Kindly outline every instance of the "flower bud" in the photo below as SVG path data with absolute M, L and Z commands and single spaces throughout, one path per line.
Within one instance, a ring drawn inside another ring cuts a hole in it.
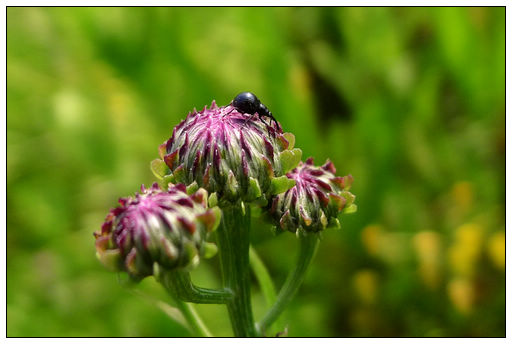
M 302 150 L 293 147 L 295 139 L 292 133 L 284 133 L 276 123 L 265 122 L 256 115 L 240 113 L 232 106 L 218 107 L 214 101 L 209 109 L 205 107 L 202 111 L 190 113 L 173 131 L 171 138 L 160 146 L 160 158 L 152 162 L 152 169 L 156 176 L 162 179 L 162 184 L 173 183 L 183 183 L 193 188 L 204 187 L 211 195 L 211 200 L 231 204 L 241 201 L 250 202 L 258 200 L 264 203 L 272 195 L 280 193 L 293 186 L 293 182 L 286 177 L 285 173 L 297 165 L 301 158 Z
M 295 186 L 285 192 L 278 195 L 273 198 L 269 213 L 278 228 L 298 233 L 302 231 L 311 232 L 318 232 L 327 227 L 339 227 L 339 221 L 337 217 L 340 212 L 350 213 L 356 211 L 356 205 L 352 203 L 356 197 L 348 191 L 354 178 L 350 175 L 342 177 L 335 176 L 336 170 L 333 163 L 329 161 L 319 167 L 313 165 L 313 158 L 308 158 L 305 163 L 300 162 L 298 166 L 286 175 L 295 181 Z
M 95 232 L 97 256 L 104 265 L 116 271 L 126 271 L 136 281 L 152 274 L 156 262 L 161 269 L 172 269 L 189 267 L 198 263 L 199 257 L 205 255 L 208 245 L 213 245 L 205 242 L 207 234 L 215 229 L 220 220 L 220 212 L 219 208 L 206 209 L 207 195 L 205 190 L 201 189 L 189 196 L 184 185 L 180 184 L 172 187 L 167 191 L 160 190 L 156 182 L 150 189 L 141 186 L 141 193 L 129 198 L 123 198 L 119 200 L 120 206 L 110 211 L 100 231 Z

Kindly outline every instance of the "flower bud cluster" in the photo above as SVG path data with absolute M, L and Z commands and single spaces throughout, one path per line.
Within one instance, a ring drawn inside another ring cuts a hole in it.
M 294 232 L 298 231 L 317 232 L 329 227 L 339 227 L 339 221 L 337 217 L 340 212 L 354 212 L 357 208 L 353 203 L 355 196 L 348 191 L 353 181 L 352 175 L 341 177 L 335 176 L 336 170 L 333 163 L 328 160 L 323 166 L 313 166 L 313 158 L 308 158 L 305 163 L 301 162 L 298 166 L 286 175 L 295 181 L 295 186 L 285 192 L 278 195 L 273 198 L 269 213 L 275 222 L 277 228 Z
M 250 202 L 264 207 L 278 229 L 297 233 L 318 232 L 328 227 L 339 227 L 338 214 L 356 211 L 355 196 L 349 192 L 353 176 L 336 177 L 334 164 L 328 160 L 323 166 L 314 166 L 312 158 L 307 159 L 305 163 L 301 162 L 301 149 L 294 148 L 295 138 L 292 133 L 284 133 L 275 119 L 265 121 L 265 115 L 241 113 L 231 105 L 219 107 L 213 102 L 210 108 L 205 107 L 201 112 L 195 110 L 173 129 L 172 136 L 159 147 L 160 159 L 155 159 L 151 164 L 152 171 L 160 180 L 160 186 L 156 183 L 148 189 L 142 186 L 140 194 L 119 200 L 120 206 L 110 211 L 100 231 L 94 233 L 98 258 L 107 266 L 117 271 L 127 271 L 132 278 L 137 280 L 156 273 L 155 268 L 171 270 L 191 267 L 214 250 L 214 245 L 206 242 L 208 233 L 216 228 L 221 218 L 220 208 Z
M 110 211 L 106 218 L 101 230 L 95 233 L 97 254 L 99 259 L 108 267 L 117 271 L 125 271 L 136 280 L 153 274 L 155 263 L 165 269 L 174 269 L 188 267 L 198 263 L 200 257 L 205 255 L 207 246 L 206 239 L 207 234 L 215 229 L 220 220 L 220 212 L 219 208 L 207 209 L 207 192 L 201 188 L 191 195 L 187 195 L 185 186 L 181 184 L 171 187 L 166 191 L 160 190 L 156 182 L 150 189 L 141 186 L 141 193 L 129 198 L 123 198 L 119 200 L 120 206 Z

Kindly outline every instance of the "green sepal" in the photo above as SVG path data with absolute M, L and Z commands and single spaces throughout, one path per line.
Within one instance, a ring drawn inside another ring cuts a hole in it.
M 357 211 L 357 205 L 355 204 L 351 204 L 351 205 L 345 208 L 344 207 L 343 213 L 345 214 L 349 214 L 353 213 Z
M 217 206 L 218 202 L 218 197 L 216 192 L 214 192 L 210 194 L 208 198 L 208 205 L 209 207 L 213 207 Z
M 186 174 L 185 169 L 183 164 L 179 166 L 174 170 L 173 175 L 176 183 L 182 183 L 186 184 Z
M 169 184 L 175 184 L 175 179 L 173 174 L 171 174 L 163 177 L 163 179 L 159 181 L 159 183 L 160 187 L 164 190 L 168 190 L 169 186 Z
M 328 195 L 329 199 L 328 208 L 328 212 L 332 213 L 336 213 L 342 210 L 345 206 L 347 202 L 346 198 L 334 193 L 329 193 Z
M 328 219 L 325 214 L 321 209 L 320 211 L 320 223 L 321 223 L 323 228 L 327 228 L 326 227 L 328 224 Z
M 194 201 L 195 202 L 200 204 L 204 207 L 207 208 L 208 206 L 207 201 L 208 203 L 208 192 L 203 188 L 199 188 L 199 189 L 194 192 L 195 193 L 190 194 L 190 196 Z
M 189 196 L 190 195 L 196 192 L 199 188 L 199 186 L 195 180 L 194 182 L 187 186 L 186 188 L 186 192 Z
M 210 210 L 214 212 L 215 216 L 215 223 L 214 223 L 212 228 L 211 231 L 215 231 L 218 227 L 221 221 L 222 217 L 222 212 L 220 208 L 216 206 L 215 206 L 210 209 Z
M 99 261 L 108 269 L 112 271 L 119 271 L 122 264 L 121 254 L 119 249 L 108 249 L 100 253 L 98 252 L 97 251 L 96 255 Z
M 350 188 L 354 180 L 353 176 L 349 174 L 349 175 L 342 177 L 344 187 L 342 188 L 346 191 L 348 191 Z
M 206 212 L 202 214 L 197 216 L 197 219 L 203 223 L 206 228 L 208 232 L 212 232 L 216 230 L 221 220 L 222 213 L 219 207 L 215 206 L 206 211 Z
M 301 161 L 302 153 L 301 149 L 297 148 L 295 148 L 290 150 L 286 150 L 280 153 L 280 159 L 283 173 L 286 173 L 297 166 L 300 161 Z
M 166 148 L 166 144 L 167 142 L 162 143 L 164 144 L 159 145 L 158 149 L 160 158 L 163 160 L 165 155 L 167 154 Z
M 304 237 L 308 235 L 308 232 L 301 226 L 299 226 L 296 231 L 295 233 L 298 239 L 300 237 Z
M 237 195 L 238 187 L 239 189 L 238 183 L 234 174 L 233 171 L 230 170 L 228 175 L 228 179 L 226 184 L 228 197 L 232 198 L 234 199 Z
M 295 136 L 291 133 L 285 132 L 287 133 L 283 133 L 284 138 L 289 142 L 287 149 L 291 150 L 292 149 L 294 148 L 295 142 Z
M 306 227 L 310 227 L 313 221 L 312 219 L 306 211 L 304 210 L 302 206 L 301 206 L 299 210 L 299 215 L 302 220 L 306 226 Z
M 289 178 L 285 175 L 282 176 L 274 178 L 271 180 L 271 184 L 269 189 L 269 193 L 272 195 L 276 195 L 284 192 L 295 186 L 295 180 Z
M 183 255 L 180 259 L 187 264 L 186 268 L 190 268 L 192 269 L 196 267 L 199 263 L 199 258 L 197 250 L 195 244 L 192 242 L 188 242 L 183 245 Z
M 274 178 L 275 173 L 274 172 L 272 165 L 272 164 L 269 159 L 262 154 L 260 154 L 260 161 L 263 166 L 263 169 L 266 173 L 266 175 L 269 179 Z
M 252 177 L 249 177 L 249 183 L 247 193 L 247 197 L 249 201 L 251 201 L 261 197 L 262 193 L 258 180 Z
M 346 199 L 346 201 L 345 206 L 347 207 L 351 205 L 354 201 L 355 200 L 355 196 L 351 193 L 348 191 L 342 191 L 339 195 Z
M 150 164 L 150 166 L 151 170 L 156 177 L 161 180 L 167 174 L 169 170 L 167 166 L 163 160 L 159 159 L 154 159 Z
M 206 260 L 207 259 L 214 257 L 217 254 L 218 250 L 217 246 L 213 243 L 205 242 L 203 246 L 204 251 L 203 256 Z
M 331 218 L 329 219 L 328 228 L 339 229 L 341 228 L 340 221 L 336 218 Z
M 288 230 L 292 231 L 296 230 L 295 225 L 294 223 L 291 215 L 289 209 L 281 216 L 280 223 L 280 228 L 284 230 Z

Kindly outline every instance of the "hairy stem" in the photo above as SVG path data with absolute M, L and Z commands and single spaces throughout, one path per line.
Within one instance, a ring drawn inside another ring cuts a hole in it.
M 233 298 L 233 293 L 227 289 L 220 290 L 198 287 L 193 284 L 190 277 L 190 273 L 186 271 L 176 270 L 165 272 L 163 276 L 163 282 L 168 289 L 172 289 L 175 295 L 183 301 L 196 303 L 209 304 L 224 304 Z
M 256 333 L 252 311 L 250 291 L 249 249 L 250 237 L 250 209 L 248 206 L 245 210 L 240 206 L 231 206 L 223 209 L 223 215 L 220 226 L 217 230 L 217 238 L 219 250 L 219 255 L 224 283 L 224 287 L 233 292 L 233 297 L 226 303 L 232 326 L 234 335 L 238 337 L 256 337 Z

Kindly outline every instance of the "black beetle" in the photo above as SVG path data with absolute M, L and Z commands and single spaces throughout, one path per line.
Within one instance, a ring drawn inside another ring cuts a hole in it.
M 274 121 L 278 129 L 281 130 L 279 124 L 276 120 L 272 114 L 268 109 L 253 93 L 249 92 L 242 92 L 235 97 L 232 102 L 232 106 L 240 113 L 246 113 L 251 115 L 258 114 L 259 118 L 262 122 L 266 123 L 262 118 L 262 116 L 269 117 L 273 121 Z

